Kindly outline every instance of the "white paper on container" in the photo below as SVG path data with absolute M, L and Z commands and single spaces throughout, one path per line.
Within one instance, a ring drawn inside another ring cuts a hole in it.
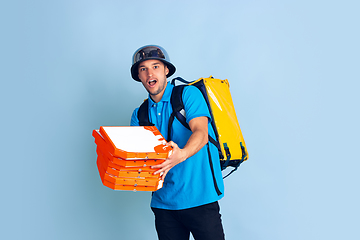
M 148 130 L 143 127 L 133 126 L 129 127 L 103 127 L 103 128 L 114 144 L 116 148 L 120 149 L 127 152 L 154 152 L 154 148 L 159 145 L 163 145 L 167 143 L 166 142 L 161 135 L 156 135 L 150 130 Z

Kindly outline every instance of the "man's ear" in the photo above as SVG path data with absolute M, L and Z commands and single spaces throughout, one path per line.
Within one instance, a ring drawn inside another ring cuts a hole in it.
M 168 67 L 165 65 L 165 72 L 167 76 L 169 72 L 169 71 Z

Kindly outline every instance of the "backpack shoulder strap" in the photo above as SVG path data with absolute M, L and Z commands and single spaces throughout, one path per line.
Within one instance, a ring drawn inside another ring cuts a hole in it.
M 154 126 L 154 124 L 150 122 L 148 110 L 148 99 L 146 99 L 140 106 L 138 111 L 138 115 L 139 125 L 142 126 Z
M 188 81 L 180 77 L 177 77 L 173 79 L 172 78 L 171 83 L 172 85 L 176 86 L 175 82 L 178 81 L 179 81 L 184 84 L 188 85 L 194 81 Z
M 182 96 L 184 88 L 188 85 L 178 85 L 180 86 L 175 86 L 172 93 L 170 101 L 173 109 L 173 111 L 175 114 L 175 116 L 180 122 L 182 124 L 187 128 L 190 130 L 190 128 L 187 122 L 186 121 L 186 115 L 184 107 Z
M 182 94 L 185 86 L 187 85 L 181 85 L 177 86 L 174 86 L 173 90 L 171 95 L 170 102 L 172 106 L 172 113 L 169 119 L 168 128 L 168 136 L 167 140 L 170 141 L 171 139 L 171 135 L 172 125 L 175 118 L 175 117 L 179 120 L 181 124 L 190 130 L 190 126 L 187 124 L 185 115 L 184 106 L 182 98 Z

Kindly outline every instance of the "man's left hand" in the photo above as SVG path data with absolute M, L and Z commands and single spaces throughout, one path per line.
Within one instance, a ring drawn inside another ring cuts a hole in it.
M 160 173 L 161 174 L 162 173 L 161 177 L 163 181 L 164 180 L 166 175 L 171 168 L 180 163 L 186 160 L 187 157 L 186 152 L 185 150 L 179 148 L 177 144 L 172 141 L 170 141 L 165 145 L 173 147 L 172 148 L 172 154 L 162 163 L 161 164 L 152 166 L 152 168 L 158 168 L 160 169 L 153 173 L 155 174 L 155 175 Z

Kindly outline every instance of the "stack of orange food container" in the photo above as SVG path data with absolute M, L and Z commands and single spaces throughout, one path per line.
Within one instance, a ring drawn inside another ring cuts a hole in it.
M 162 182 L 160 174 L 153 175 L 157 169 L 152 169 L 151 166 L 161 164 L 171 153 L 171 147 L 166 146 L 166 141 L 157 128 L 153 126 L 145 127 L 123 127 L 113 126 L 109 127 L 101 126 L 99 130 L 93 130 L 92 134 L 95 139 L 97 147 L 96 151 L 98 156 L 97 159 L 97 165 L 101 179 L 104 185 L 112 189 L 117 190 L 144 191 L 156 191 L 162 187 Z

